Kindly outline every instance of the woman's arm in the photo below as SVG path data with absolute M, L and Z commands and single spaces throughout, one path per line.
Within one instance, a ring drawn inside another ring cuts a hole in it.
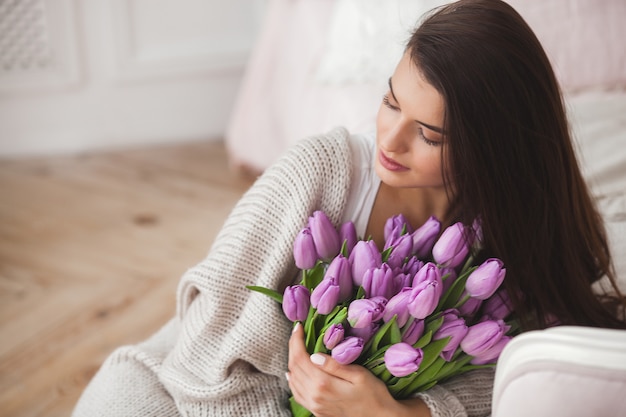
M 289 344 L 289 371 L 287 375 L 290 388 L 297 402 L 309 410 L 317 417 L 366 417 L 370 416 L 409 417 L 431 417 L 431 413 L 425 403 L 419 398 L 397 401 L 391 396 L 384 383 L 364 368 L 358 365 L 341 365 L 328 355 L 317 354 L 309 356 L 304 344 L 304 333 L 299 323 L 294 329 Z

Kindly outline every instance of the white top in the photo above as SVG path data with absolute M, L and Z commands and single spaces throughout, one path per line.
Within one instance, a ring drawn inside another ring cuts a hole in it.
M 350 136 L 349 141 L 352 157 L 352 163 L 353 167 L 351 183 L 346 208 L 343 214 L 342 222 L 351 221 L 355 224 L 357 236 L 364 237 L 371 212 L 381 181 L 377 175 L 374 168 L 375 160 L 375 132 L 365 134 L 354 134 Z

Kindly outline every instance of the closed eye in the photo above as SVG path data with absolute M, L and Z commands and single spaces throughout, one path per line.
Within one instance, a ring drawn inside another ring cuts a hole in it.
M 384 95 L 383 98 L 383 104 L 390 109 L 394 111 L 399 111 L 400 109 L 399 107 L 392 104 L 389 99 L 388 95 Z
M 421 140 L 423 140 L 427 145 L 432 146 L 441 146 L 441 142 L 437 141 L 433 141 L 429 139 L 424 135 L 424 131 L 422 127 L 419 127 L 418 130 L 418 134 Z

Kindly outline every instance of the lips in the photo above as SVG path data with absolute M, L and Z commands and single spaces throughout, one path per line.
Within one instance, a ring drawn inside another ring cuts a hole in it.
M 381 165 L 386 169 L 390 171 L 394 171 L 395 172 L 408 170 L 408 168 L 398 163 L 392 159 L 388 157 L 381 151 L 379 151 L 379 160 Z

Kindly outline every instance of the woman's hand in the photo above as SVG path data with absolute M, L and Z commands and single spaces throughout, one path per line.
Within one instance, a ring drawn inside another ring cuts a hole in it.
M 389 393 L 384 383 L 377 378 L 366 369 L 358 365 L 341 365 L 328 355 L 319 354 L 309 355 L 304 344 L 304 334 L 302 326 L 297 324 L 289 342 L 289 372 L 287 376 L 290 388 L 297 402 L 318 417 L 333 417 L 400 416 L 409 415 L 413 417 L 424 416 L 430 416 L 430 411 L 420 399 L 413 399 L 402 401 L 396 401 Z

